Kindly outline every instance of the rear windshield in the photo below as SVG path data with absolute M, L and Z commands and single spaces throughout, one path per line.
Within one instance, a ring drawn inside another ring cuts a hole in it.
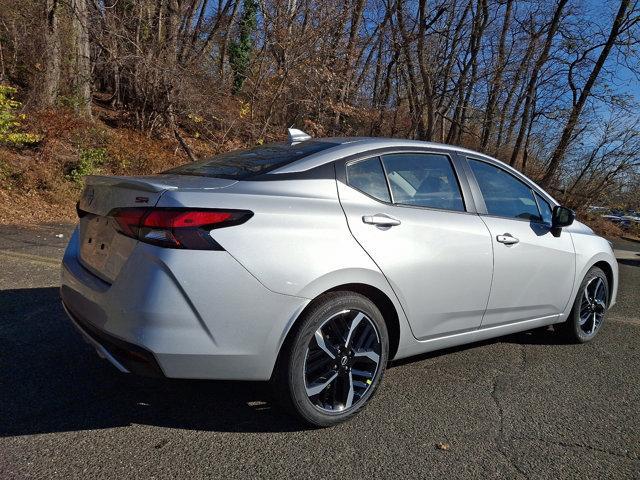
M 338 145 L 338 143 L 324 142 L 309 140 L 292 145 L 288 144 L 269 144 L 250 149 L 234 151 L 217 155 L 208 159 L 183 165 L 164 172 L 174 174 L 225 178 L 229 179 L 240 180 L 270 171 L 321 151 Z

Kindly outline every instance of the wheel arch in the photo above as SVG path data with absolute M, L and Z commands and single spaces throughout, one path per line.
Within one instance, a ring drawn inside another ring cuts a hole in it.
M 323 293 L 342 291 L 348 291 L 358 293 L 366 297 L 373 302 L 380 311 L 386 324 L 389 335 L 389 359 L 392 360 L 395 356 L 398 350 L 400 339 L 400 323 L 398 313 L 391 299 L 381 290 L 371 285 L 360 283 L 351 283 L 337 286 Z
M 394 358 L 399 348 L 401 330 L 399 313 L 391 298 L 384 292 L 378 288 L 369 284 L 354 282 L 356 283 L 347 283 L 334 286 L 316 295 L 299 313 L 286 334 L 279 348 L 275 371 L 282 355 L 293 339 L 301 324 L 301 320 L 309 309 L 319 302 L 325 294 L 339 291 L 352 292 L 360 294 L 371 300 L 382 313 L 389 335 L 389 361 Z
M 591 268 L 596 267 L 600 268 L 604 272 L 609 284 L 609 290 L 608 307 L 614 306 L 616 300 L 618 283 L 618 273 L 617 264 L 615 259 L 612 255 L 602 252 L 592 257 L 587 261 L 580 262 L 579 266 L 576 271 L 574 287 L 569 301 L 563 313 L 560 317 L 561 322 L 567 319 L 573 307 L 575 300 L 580 293 L 579 288 L 583 280 Z
M 608 296 L 607 301 L 610 305 L 613 295 L 614 289 L 614 275 L 613 268 L 608 262 L 604 260 L 600 260 L 591 265 L 587 271 L 594 267 L 598 267 L 604 272 L 607 279 L 608 285 L 609 286 L 608 291 Z
M 562 320 L 567 318 L 577 297 L 579 288 L 588 271 L 594 266 L 602 269 L 609 283 L 609 307 L 613 306 L 616 301 L 619 281 L 618 276 L 618 264 L 610 243 L 604 238 L 594 234 L 584 226 L 578 222 L 577 225 L 588 231 L 588 233 L 571 231 L 571 236 L 573 241 L 576 254 L 576 265 L 574 287 L 571 297 L 571 300 L 561 316 Z

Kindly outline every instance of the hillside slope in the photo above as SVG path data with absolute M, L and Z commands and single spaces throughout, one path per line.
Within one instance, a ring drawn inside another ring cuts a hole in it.
M 75 204 L 82 188 L 84 176 L 90 174 L 121 175 L 140 175 L 159 172 L 190 160 L 174 137 L 168 134 L 152 138 L 138 131 L 124 126 L 107 111 L 95 112 L 93 122 L 84 121 L 67 109 L 30 114 L 25 126 L 31 132 L 38 134 L 42 139 L 35 147 L 14 148 L 0 145 L 0 224 L 24 224 L 70 220 L 75 219 Z M 189 144 L 196 154 L 205 155 L 223 148 L 233 148 L 241 145 L 212 145 L 188 137 Z

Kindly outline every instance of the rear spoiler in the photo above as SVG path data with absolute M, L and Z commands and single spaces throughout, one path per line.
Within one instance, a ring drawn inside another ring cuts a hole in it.
M 155 179 L 151 177 L 141 177 L 138 179 L 135 177 L 127 177 L 90 175 L 85 178 L 85 185 L 89 186 L 90 185 L 94 186 L 101 185 L 151 192 L 155 193 L 159 193 L 166 190 L 178 190 L 177 186 L 162 182 L 161 179 Z

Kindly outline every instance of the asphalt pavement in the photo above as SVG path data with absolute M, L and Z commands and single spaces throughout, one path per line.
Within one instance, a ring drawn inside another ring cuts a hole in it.
M 270 404 L 270 391 L 264 384 L 146 379 L 122 374 L 98 357 L 67 322 L 58 299 L 59 261 L 71 230 L 69 225 L 45 225 L 35 228 L 0 226 L 0 479 L 57 478 L 360 478 L 525 478 L 549 480 L 559 478 L 640 478 L 640 255 L 640 243 L 617 241 L 621 279 L 618 305 L 612 309 L 597 340 L 587 345 L 564 345 L 550 332 L 524 333 L 420 357 L 393 365 L 387 372 L 382 387 L 368 409 L 347 424 L 324 430 L 310 430 Z

